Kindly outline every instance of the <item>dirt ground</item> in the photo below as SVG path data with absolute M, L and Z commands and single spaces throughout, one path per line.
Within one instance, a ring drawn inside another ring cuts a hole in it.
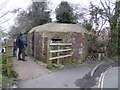
M 17 60 L 16 56 L 14 59 L 14 69 L 17 73 L 18 71 L 19 77 L 18 79 L 23 80 L 31 79 L 36 77 L 41 76 L 45 74 L 49 73 L 49 70 L 45 67 L 46 66 L 42 64 L 42 65 L 39 64 L 34 61 L 34 58 L 30 57 L 26 57 L 26 60 L 28 61 L 25 61 Z

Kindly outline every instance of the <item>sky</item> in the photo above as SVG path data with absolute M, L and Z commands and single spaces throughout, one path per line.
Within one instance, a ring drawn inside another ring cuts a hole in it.
M 0 1 L 0 6 L 5 3 L 5 1 L 7 1 L 3 9 L 1 11 L 0 9 L 0 13 L 1 15 L 7 12 L 7 11 L 11 11 L 18 8 L 21 8 L 25 10 L 29 5 L 30 4 L 30 0 L 2 0 L 3 2 Z M 0 24 L 2 24 L 2 28 L 3 27 L 8 30 L 10 26 L 12 26 L 14 24 L 14 20 L 16 16 L 15 14 L 9 13 L 6 15 L 5 16 L 5 17 L 1 19 L 0 20 L 1 21 Z M 7 19 L 8 21 L 6 23 L 4 23 Z M 1 8 L 2 7 L 0 7 L 0 8 Z M 8 19 L 9 19 L 10 20 L 8 20 Z
M 31 0 L 0 0 L 0 6 L 6 1 L 7 1 L 5 7 L 4 5 L 4 9 L 0 10 L 0 14 L 3 13 L 8 12 L 6 11 L 11 11 L 17 8 L 22 8 L 24 10 L 31 4 Z M 47 0 L 51 3 L 49 3 L 49 8 L 52 10 L 51 17 L 53 20 L 54 22 L 55 18 L 55 14 L 54 13 L 55 9 L 58 5 L 58 3 L 59 5 L 61 1 L 67 1 L 73 4 L 78 4 L 82 7 L 88 7 L 90 1 L 91 3 L 91 1 L 95 3 L 95 4 L 99 4 L 98 0 Z M 2 24 L 2 28 L 3 27 L 7 30 L 5 31 L 9 31 L 10 26 L 14 25 L 14 20 L 17 15 L 10 13 L 8 14 L 2 19 L 0 21 L 3 22 L 7 19 L 11 19 L 5 23 Z M 44 0 L 41 0 L 42 2 Z M 38 0 L 35 1 L 40 1 Z

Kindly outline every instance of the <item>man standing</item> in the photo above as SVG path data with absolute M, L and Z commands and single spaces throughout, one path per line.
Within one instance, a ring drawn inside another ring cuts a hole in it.
M 13 56 L 16 57 L 17 50 L 16 39 L 14 39 L 13 44 Z
M 20 33 L 17 38 L 16 42 L 17 46 L 19 49 L 18 56 L 18 60 L 26 61 L 25 58 L 25 46 L 27 45 L 23 40 L 23 35 L 20 31 Z M 21 57 L 22 55 L 22 59 Z

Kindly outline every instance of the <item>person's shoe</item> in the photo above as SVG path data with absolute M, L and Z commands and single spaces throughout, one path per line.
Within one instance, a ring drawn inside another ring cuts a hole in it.
M 20 57 L 18 60 L 22 60 Z
M 28 61 L 23 59 L 22 59 L 22 61 Z

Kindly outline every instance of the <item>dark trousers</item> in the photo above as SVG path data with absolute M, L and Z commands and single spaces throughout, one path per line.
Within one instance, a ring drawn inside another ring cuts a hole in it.
M 18 60 L 19 59 L 25 60 L 25 48 L 19 48 L 18 56 Z M 21 57 L 22 55 L 22 59 Z
M 16 56 L 17 50 L 15 49 L 14 48 L 13 55 L 15 58 Z

